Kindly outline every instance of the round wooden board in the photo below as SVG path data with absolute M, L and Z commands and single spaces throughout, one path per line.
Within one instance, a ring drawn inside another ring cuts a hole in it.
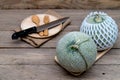
M 48 30 L 49 35 L 47 36 L 41 36 L 37 33 L 29 34 L 28 36 L 36 38 L 47 38 L 52 36 L 56 34 L 61 31 L 62 27 L 62 23 L 61 25 L 55 27 Z M 24 30 L 31 27 L 36 26 L 36 24 L 32 22 L 31 18 L 32 16 L 32 15 L 28 17 L 23 20 L 21 24 L 21 29 Z M 58 19 L 59 18 L 48 14 L 35 14 L 39 17 L 40 21 L 40 24 L 38 25 L 43 25 L 44 24 L 43 20 L 44 16 L 49 16 L 50 20 L 50 22 Z

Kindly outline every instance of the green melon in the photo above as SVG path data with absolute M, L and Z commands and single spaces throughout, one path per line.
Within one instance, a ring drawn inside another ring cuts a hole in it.
M 62 66 L 67 70 L 70 72 L 79 73 L 81 73 L 85 71 L 90 68 L 95 61 L 97 52 L 97 48 L 95 43 L 94 42 L 91 37 L 83 33 L 79 32 L 70 32 L 60 39 L 57 45 L 56 49 L 57 55 L 56 53 L 59 62 L 61 66 Z

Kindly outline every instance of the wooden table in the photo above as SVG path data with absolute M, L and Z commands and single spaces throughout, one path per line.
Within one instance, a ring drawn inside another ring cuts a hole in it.
M 15 41 L 11 39 L 11 36 L 13 32 L 13 30 L 19 27 L 22 20 L 26 17 L 30 15 L 39 13 L 43 13 L 48 10 L 0 10 L 0 80 L 120 80 L 120 33 L 117 40 L 117 41 L 112 49 L 101 59 L 97 62 L 86 72 L 80 76 L 79 77 L 75 77 L 71 75 L 63 69 L 58 65 L 56 63 L 54 60 L 54 56 L 56 55 L 56 45 L 59 39 L 67 33 L 73 31 L 79 31 L 79 27 L 82 21 L 87 14 L 93 10 L 55 10 L 55 11 L 64 16 L 70 16 L 70 17 L 72 21 L 71 25 L 70 25 L 62 32 L 56 37 L 48 42 L 41 46 L 41 48 L 34 48 L 28 44 L 19 40 Z M 120 10 L 101 10 L 105 12 L 106 12 L 115 19 L 119 27 L 120 25 Z

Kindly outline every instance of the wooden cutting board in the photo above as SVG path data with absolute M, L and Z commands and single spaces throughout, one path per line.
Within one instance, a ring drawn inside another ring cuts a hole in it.
M 66 28 L 68 24 L 69 25 L 71 22 L 71 21 L 69 18 L 67 21 L 60 25 L 48 30 L 49 31 L 49 35 L 47 36 L 40 36 L 37 34 L 32 34 L 26 37 L 20 39 L 23 41 L 27 43 L 36 48 L 38 48 L 42 45 L 48 41 L 52 39 L 56 36 L 58 35 L 56 34 L 58 34 Z M 65 16 L 58 15 L 60 14 L 52 10 L 48 10 L 48 11 L 42 14 L 33 14 L 36 15 L 39 17 L 40 21 L 39 25 L 40 23 L 40 25 L 44 24 L 43 21 L 43 16 L 47 15 L 50 16 L 50 21 L 52 21 L 63 17 Z M 31 17 L 34 15 L 30 15 L 32 16 L 29 16 L 22 21 L 20 29 L 21 28 L 23 30 L 32 26 L 35 26 L 35 22 L 34 24 L 33 21 L 32 22 Z
M 101 57 L 102 59 L 102 55 L 103 57 L 111 48 L 108 49 L 103 51 L 99 51 L 97 54 L 95 62 L 99 60 Z M 66 70 L 64 67 L 59 64 L 59 59 L 58 61 L 57 56 L 54 57 L 56 58 L 54 58 L 57 63 L 63 68 Z M 78 76 L 82 73 L 76 73 L 70 72 L 71 74 L 75 76 Z M 68 72 L 69 72 L 69 71 L 68 70 Z

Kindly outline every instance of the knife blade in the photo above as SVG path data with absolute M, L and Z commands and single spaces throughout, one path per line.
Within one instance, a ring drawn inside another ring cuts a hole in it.
M 63 23 L 68 19 L 69 19 L 69 17 L 65 17 L 60 19 L 59 19 L 51 22 L 47 24 L 43 24 L 43 25 L 37 27 L 35 26 L 32 27 L 24 30 L 22 30 L 18 32 L 16 32 L 12 34 L 12 39 L 15 40 L 13 39 L 18 39 L 20 37 L 25 37 L 29 34 L 36 33 L 40 31 L 44 31 L 43 30 L 52 28 L 57 26 Z

